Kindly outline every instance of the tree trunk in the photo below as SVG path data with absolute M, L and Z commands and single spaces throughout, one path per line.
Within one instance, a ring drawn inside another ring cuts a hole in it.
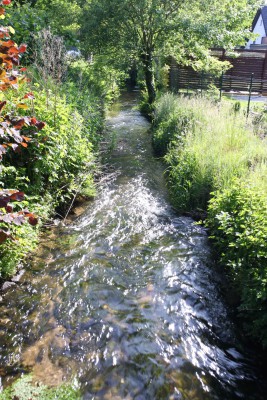
M 146 51 L 141 55 L 141 59 L 143 64 L 145 78 L 146 86 L 148 94 L 148 100 L 149 104 L 151 104 L 155 101 L 156 95 L 155 84 L 154 80 L 153 63 L 152 51 Z

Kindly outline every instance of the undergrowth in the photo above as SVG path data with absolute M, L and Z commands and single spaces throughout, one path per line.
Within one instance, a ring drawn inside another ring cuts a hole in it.
M 181 212 L 198 210 L 207 215 L 205 223 L 208 228 L 221 264 L 228 277 L 233 289 L 240 297 L 238 308 L 248 334 L 261 342 L 263 346 L 267 347 L 267 246 L 266 242 L 267 232 L 267 142 L 266 137 L 253 121 L 246 122 L 244 114 L 230 104 L 215 104 L 204 98 L 194 98 L 190 99 L 167 94 L 159 99 L 156 105 L 153 140 L 156 154 L 163 155 L 168 167 L 167 171 L 170 191 L 174 206 Z
M 65 217 L 76 196 L 89 198 L 95 196 L 94 176 L 97 170 L 97 154 L 101 140 L 106 107 L 119 93 L 118 89 L 116 72 L 97 64 L 97 62 L 90 63 L 82 59 L 77 60 L 65 57 L 59 60 L 57 53 L 49 52 L 52 43 L 54 47 L 60 48 L 60 54 L 64 54 L 64 48 L 62 38 L 54 37 L 50 31 L 46 30 L 38 35 L 38 56 L 35 63 L 27 68 L 27 79 L 15 90 L 5 92 L 6 113 L 13 113 L 13 106 L 17 99 L 23 99 L 19 109 L 21 119 L 30 112 L 35 121 L 44 121 L 42 129 L 35 132 L 33 138 L 26 138 L 28 141 L 19 153 L 10 151 L 6 152 L 1 160 L 0 181 L 0 188 L 19 189 L 24 195 L 24 199 L 20 203 L 12 202 L 17 211 L 23 206 L 38 216 L 39 225 L 33 227 L 27 224 L 20 226 L 12 226 L 12 231 L 9 238 L 1 244 L 0 267 L 0 278 L 5 279 L 14 274 L 19 263 L 36 247 L 38 239 L 38 233 L 43 221 L 57 214 L 61 217 Z M 25 92 L 30 97 L 25 100 Z M 50 54 L 50 58 L 44 55 Z
M 35 385 L 32 381 L 31 375 L 26 375 L 16 381 L 13 385 L 5 389 L 0 395 L 0 400 L 12 400 L 16 399 L 23 400 L 67 400 L 78 400 L 82 398 L 80 391 L 76 383 L 70 384 L 64 384 L 58 387 L 54 388 L 49 388 L 45 385 L 41 384 Z

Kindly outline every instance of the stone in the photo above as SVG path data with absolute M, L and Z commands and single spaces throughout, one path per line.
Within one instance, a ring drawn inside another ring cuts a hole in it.
M 16 283 L 14 282 L 6 281 L 2 286 L 2 290 L 3 292 L 8 290 L 12 287 L 16 286 Z

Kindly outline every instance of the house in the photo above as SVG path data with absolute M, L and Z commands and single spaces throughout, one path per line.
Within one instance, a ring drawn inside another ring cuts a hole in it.
M 247 42 L 246 49 L 267 49 L 267 6 L 263 6 L 258 9 L 258 10 L 254 18 L 252 25 L 252 32 L 259 35 L 253 40 L 250 40 Z

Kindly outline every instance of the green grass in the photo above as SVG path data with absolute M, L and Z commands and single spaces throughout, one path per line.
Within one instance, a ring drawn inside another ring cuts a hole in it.
M 197 97 L 193 98 L 179 97 L 167 93 L 158 100 L 155 111 L 153 142 L 157 153 L 163 156 L 168 165 L 168 177 L 170 193 L 174 206 L 181 212 L 199 209 L 207 214 L 206 226 L 210 229 L 210 235 L 213 239 L 219 260 L 233 287 L 240 297 L 239 310 L 246 327 L 246 332 L 261 342 L 263 346 L 267 346 L 267 246 L 266 242 L 267 232 L 267 154 L 266 119 L 265 110 L 257 115 L 257 121 L 251 119 L 247 120 L 242 108 L 233 106 L 232 102 L 215 103 L 209 99 Z

